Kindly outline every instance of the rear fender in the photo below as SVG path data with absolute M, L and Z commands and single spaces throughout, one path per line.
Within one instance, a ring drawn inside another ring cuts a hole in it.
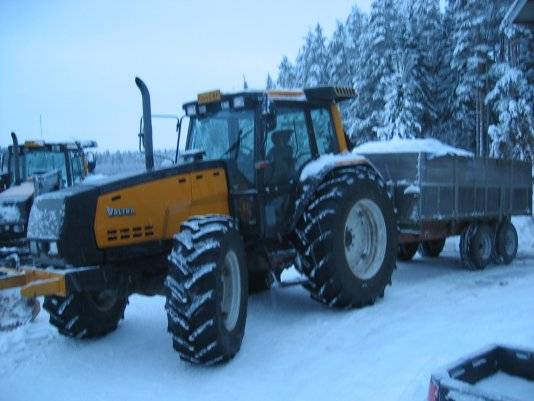
M 326 176 L 333 171 L 352 166 L 366 166 L 370 168 L 383 178 L 378 171 L 366 157 L 360 155 L 349 153 L 334 155 L 330 154 L 324 155 L 308 163 L 302 171 L 299 182 L 297 183 L 295 201 L 287 232 L 292 232 L 313 198 L 318 186 L 322 183 Z

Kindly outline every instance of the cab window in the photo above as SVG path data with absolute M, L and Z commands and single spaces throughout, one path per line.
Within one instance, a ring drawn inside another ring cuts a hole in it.
M 309 139 L 309 135 L 305 111 L 299 108 L 278 108 L 276 116 L 276 128 L 268 133 L 265 138 L 265 153 L 268 166 L 265 172 L 265 184 L 268 186 L 288 185 L 295 180 L 303 167 L 308 161 L 312 159 L 312 152 Z
M 76 183 L 80 182 L 84 177 L 84 171 L 81 158 L 79 152 L 71 152 L 73 151 L 69 152 L 71 160 L 72 172 L 72 176 L 73 184 Z
M 328 153 L 336 153 L 338 149 L 335 132 L 333 126 L 330 111 L 325 107 L 312 109 L 310 113 L 313 127 L 318 150 L 320 155 Z

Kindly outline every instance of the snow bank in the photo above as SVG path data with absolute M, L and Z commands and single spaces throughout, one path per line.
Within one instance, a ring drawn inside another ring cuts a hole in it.
M 12 288 L 14 289 L 0 290 L 0 331 L 6 330 L 10 330 L 23 324 L 30 322 L 34 318 L 35 314 L 34 305 L 29 303 L 27 299 L 23 298 L 20 294 L 20 288 Z
M 365 143 L 357 147 L 352 151 L 355 153 L 364 154 L 387 153 L 428 153 L 435 157 L 439 157 L 447 155 L 454 155 L 466 157 L 474 157 L 473 153 L 463 149 L 453 147 L 443 143 L 438 140 L 430 138 L 420 139 L 406 139 L 394 138 L 388 141 L 374 141 Z
M 367 160 L 364 156 L 354 153 L 350 153 L 347 152 L 339 154 L 333 154 L 331 153 L 320 156 L 319 158 L 307 164 L 301 173 L 300 177 L 300 181 L 304 181 L 309 178 L 315 176 L 319 175 L 330 168 L 336 166 L 366 161 Z

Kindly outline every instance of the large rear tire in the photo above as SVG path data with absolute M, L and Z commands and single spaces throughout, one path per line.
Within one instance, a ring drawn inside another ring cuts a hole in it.
M 179 234 L 175 236 L 175 245 L 169 257 L 169 271 L 165 283 L 167 293 L 166 308 L 168 320 L 168 331 L 173 335 L 173 347 L 179 354 L 181 359 L 197 364 L 211 364 L 228 361 L 239 351 L 244 333 L 247 308 L 247 273 L 243 241 L 232 219 L 227 216 L 195 216 L 183 223 Z
M 397 249 L 397 228 L 393 205 L 387 193 L 385 184 L 378 174 L 369 166 L 356 166 L 337 169 L 328 174 L 315 192 L 315 199 L 311 201 L 296 230 L 297 248 L 302 251 L 300 268 L 309 281 L 308 288 L 313 298 L 332 307 L 360 307 L 372 304 L 384 294 L 385 287 L 391 283 L 391 277 L 395 265 Z
M 444 237 L 443 239 L 431 240 L 422 241 L 419 247 L 419 251 L 422 256 L 430 258 L 438 258 L 442 251 L 443 251 L 446 240 Z
M 124 318 L 124 311 L 128 302 L 128 297 L 120 294 L 119 289 L 113 289 L 97 292 L 84 292 L 72 293 L 66 298 L 55 296 L 45 296 L 43 307 L 50 315 L 50 323 L 58 329 L 59 333 L 65 336 L 85 339 L 103 336 L 113 331 L 117 328 L 119 321 Z

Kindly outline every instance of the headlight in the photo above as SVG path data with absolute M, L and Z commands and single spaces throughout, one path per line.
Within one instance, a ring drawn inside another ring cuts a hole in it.
M 55 241 L 51 241 L 49 245 L 49 255 L 53 256 L 58 255 L 58 249 L 57 242 Z

